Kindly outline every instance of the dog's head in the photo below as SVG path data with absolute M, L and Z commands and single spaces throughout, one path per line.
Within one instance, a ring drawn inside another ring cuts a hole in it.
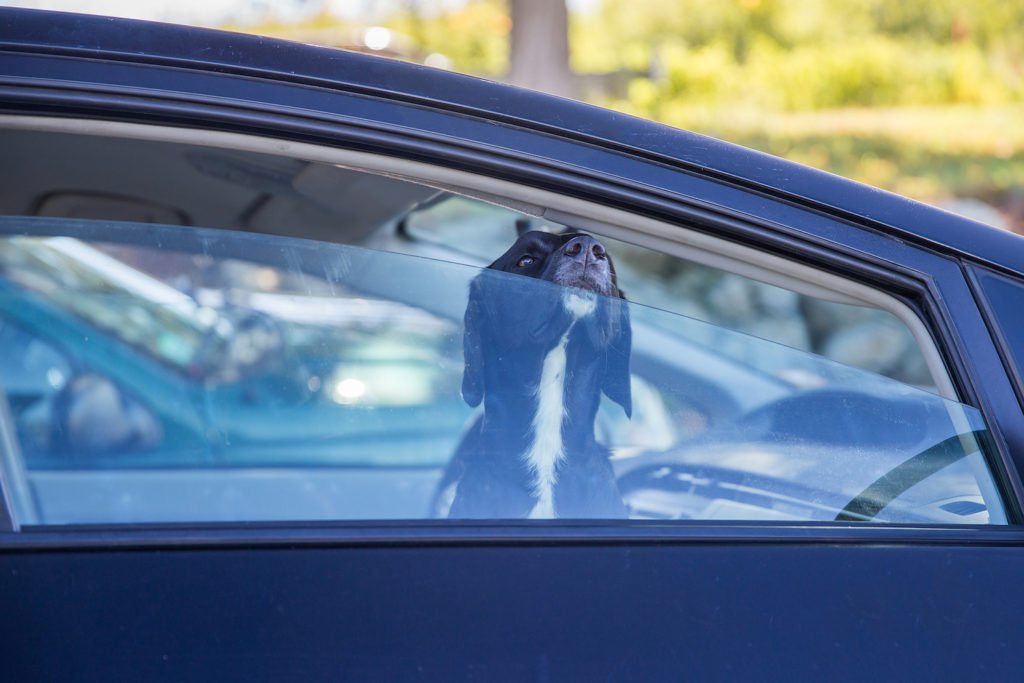
M 586 318 L 579 321 L 586 330 L 595 351 L 593 361 L 598 364 L 601 391 L 631 415 L 630 371 L 631 333 L 628 310 L 623 292 L 619 289 L 614 265 L 604 246 L 592 236 L 577 232 L 558 234 L 530 231 L 523 235 L 488 268 L 552 282 L 566 289 L 545 288 L 537 290 L 534 296 L 482 274 L 473 281 L 465 317 L 463 397 L 472 407 L 479 405 L 486 392 L 484 367 L 488 343 L 507 349 L 530 343 L 553 346 L 574 319 Z
M 531 231 L 522 235 L 508 251 L 491 264 L 489 268 L 523 275 L 611 297 L 625 298 L 617 284 L 617 277 L 613 263 L 602 244 L 592 236 L 577 232 L 554 234 L 536 231 Z

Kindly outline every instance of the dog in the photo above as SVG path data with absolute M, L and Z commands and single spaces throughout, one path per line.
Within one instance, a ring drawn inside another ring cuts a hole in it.
M 615 481 L 608 449 L 595 440 L 594 423 L 602 392 L 631 416 L 630 364 L 631 332 L 628 309 L 611 259 L 601 242 L 584 233 L 553 234 L 530 230 L 488 268 L 548 282 L 529 289 L 526 294 L 513 278 L 484 271 L 472 281 L 465 316 L 463 398 L 472 407 L 483 405 L 483 413 L 472 424 L 460 443 L 442 480 L 458 481 L 449 513 L 450 518 L 623 518 L 627 513 Z

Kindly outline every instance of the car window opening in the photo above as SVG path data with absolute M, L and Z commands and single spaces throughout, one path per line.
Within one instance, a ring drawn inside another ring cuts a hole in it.
M 770 284 L 756 276 L 774 262 L 755 260 L 743 273 L 721 268 L 743 256 L 701 258 L 706 249 L 657 249 L 659 236 L 627 241 L 630 231 L 595 220 L 582 226 L 560 211 L 522 211 L 399 179 L 296 158 L 190 144 L 8 129 L 0 137 L 22 169 L 0 193 L 0 370 L 15 447 L 2 461 L 22 524 L 226 521 L 577 517 L 689 520 L 863 521 L 938 524 L 1005 523 L 1006 517 L 985 459 L 985 425 L 977 410 L 938 395 L 949 379 L 935 374 L 934 350 L 894 311 L 845 294 L 814 296 L 836 276 L 819 275 L 793 290 L 784 285 L 803 273 L 796 267 Z M 521 277 L 540 267 L 567 272 L 576 257 L 588 259 L 581 275 Z M 123 164 L 83 165 L 99 146 L 117 149 Z M 566 388 L 566 376 L 594 378 L 583 399 Z M 494 461 L 506 446 L 511 454 L 484 472 L 472 458 L 481 450 Z M 506 507 L 467 498 L 470 480 L 491 501 L 503 495 Z M 475 358 L 486 378 L 476 398 L 471 377 Z M 587 354 L 601 358 L 600 370 L 577 364 Z M 139 180 L 132 170 L 142 164 L 158 176 Z M 510 480 L 503 469 L 526 466 L 527 475 Z M 551 404 L 569 421 L 545 421 Z

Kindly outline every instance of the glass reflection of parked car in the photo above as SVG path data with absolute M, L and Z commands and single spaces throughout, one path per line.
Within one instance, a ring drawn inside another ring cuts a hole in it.
M 1024 607 L 1019 589 L 1024 451 L 1019 316 L 1024 268 L 1019 238 L 781 160 L 567 101 L 410 65 L 236 34 L 0 8 L 0 491 L 0 598 L 6 674 L 11 680 L 144 679 L 683 680 L 1016 679 L 1024 662 L 1008 640 Z M 588 232 L 614 257 L 631 322 L 631 416 L 612 400 L 600 407 L 593 432 L 610 450 L 609 490 L 621 494 L 628 518 L 447 519 L 456 452 L 481 417 L 460 396 L 469 283 L 479 277 L 515 301 L 556 308 L 565 292 L 549 283 L 484 268 L 526 230 Z
M 6 388 L 29 472 L 39 468 L 53 477 L 62 470 L 131 468 L 249 466 L 277 463 L 289 466 L 395 464 L 434 466 L 451 448 L 469 411 L 456 394 L 462 368 L 446 359 L 455 344 L 454 323 L 394 302 L 245 291 L 245 274 L 268 266 L 232 262 L 233 281 L 195 292 L 194 299 L 86 243 L 69 237 L 4 238 L 0 254 L 3 332 L 14 353 L 4 358 Z M 181 503 L 177 514 L 242 518 L 261 515 L 261 500 L 246 498 L 232 507 L 209 509 Z M 166 502 L 142 503 L 121 513 L 132 519 L 161 519 Z M 426 509 L 409 496 L 394 514 L 421 516 Z M 328 518 L 346 515 L 342 500 L 311 514 Z M 41 484 L 39 516 L 48 519 L 49 498 Z M 137 246 L 119 253 L 144 260 L 150 248 Z M 97 513 L 80 510 L 84 520 Z

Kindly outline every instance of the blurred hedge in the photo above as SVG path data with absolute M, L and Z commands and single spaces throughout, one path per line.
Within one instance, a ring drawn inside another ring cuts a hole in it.
M 638 114 L 660 118 L 666 105 L 676 102 L 688 105 L 740 104 L 767 110 L 815 110 L 835 108 L 949 104 L 999 104 L 1023 99 L 1024 85 L 1012 69 L 988 58 L 976 44 L 945 46 L 919 42 L 899 41 L 883 36 L 872 36 L 839 45 L 819 44 L 803 45 L 786 49 L 764 39 L 755 41 L 741 62 L 722 41 L 691 49 L 681 44 L 665 44 L 653 54 L 650 75 L 634 78 L 628 92 L 628 100 Z
M 577 16 L 573 29 L 573 57 L 576 70 L 627 73 L 625 89 L 590 95 L 597 103 L 772 153 L 920 199 L 935 200 L 957 196 L 979 198 L 997 205 L 1021 205 L 1024 194 L 1024 0 L 619 0 L 603 0 L 597 13 Z M 1018 227 L 1024 228 L 1024 216 L 1017 216 Z

